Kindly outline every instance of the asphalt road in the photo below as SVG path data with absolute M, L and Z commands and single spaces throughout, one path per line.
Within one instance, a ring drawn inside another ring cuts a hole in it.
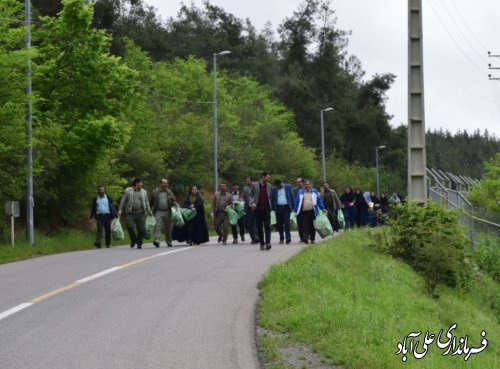
M 255 334 L 255 312 L 258 296 L 257 283 L 272 264 L 288 259 L 302 249 L 296 234 L 291 245 L 277 245 L 277 234 L 273 233 L 273 248 L 269 251 L 260 251 L 258 245 L 250 245 L 249 241 L 235 245 L 217 245 L 214 238 L 206 246 L 187 247 L 174 243 L 174 247 L 157 249 L 146 243 L 141 251 L 127 246 L 92 250 L 44 257 L 0 266 L 0 369 L 200 369 L 256 369 L 260 367 L 257 357 Z

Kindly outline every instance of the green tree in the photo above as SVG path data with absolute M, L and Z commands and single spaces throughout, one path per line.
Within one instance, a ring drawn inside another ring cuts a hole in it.
M 26 180 L 25 162 L 26 134 L 26 125 L 25 121 L 27 97 L 25 91 L 27 80 L 25 76 L 29 55 L 24 49 L 24 41 L 25 29 L 23 23 L 24 8 L 17 0 L 1 0 L 0 5 L 0 13 L 3 19 L 0 23 L 0 125 L 1 129 L 0 140 L 0 175 L 3 180 L 3 184 L 0 189 L 0 203 L 4 204 L 6 200 L 21 200 Z
M 496 212 L 500 212 L 500 151 L 495 156 L 485 163 L 484 166 L 486 171 L 480 184 L 474 185 L 469 197 L 476 205 L 482 206 Z
M 39 96 L 34 134 L 37 141 L 37 159 L 43 170 L 36 178 L 38 211 L 44 211 L 50 221 L 74 222 L 80 215 L 80 210 L 88 206 L 89 195 L 95 191 L 95 185 L 103 179 L 113 177 L 110 166 L 115 152 L 123 147 L 129 136 L 129 126 L 124 118 L 133 94 L 133 72 L 116 58 L 109 55 L 109 38 L 103 32 L 92 28 L 93 5 L 84 5 L 84 0 L 62 0 L 63 8 L 56 18 L 41 17 L 42 26 L 35 33 L 39 51 L 36 61 L 34 84 Z

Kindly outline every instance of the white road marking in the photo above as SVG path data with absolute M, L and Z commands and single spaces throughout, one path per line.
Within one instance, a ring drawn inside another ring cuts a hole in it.
M 75 283 L 82 284 L 98 278 L 106 275 L 121 269 L 123 269 L 123 266 L 118 266 L 103 271 L 89 276 L 76 281 L 75 282 Z
M 34 304 L 31 302 L 27 303 L 23 303 L 12 308 L 2 313 L 0 313 L 0 320 L 2 320 L 8 317 L 9 316 L 14 314 L 20 311 L 25 309 Z
M 0 321 L 35 304 L 82 284 L 99 278 L 117 271 L 157 257 L 166 255 L 195 248 L 196 247 L 186 247 L 167 251 L 132 261 L 119 266 L 113 267 L 78 280 L 58 289 L 37 297 L 28 302 L 23 303 L 1 313 L 0 314 Z

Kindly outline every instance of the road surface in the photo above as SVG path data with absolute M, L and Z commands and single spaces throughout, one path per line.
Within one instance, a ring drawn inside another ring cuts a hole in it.
M 273 248 L 269 251 L 260 251 L 258 245 L 250 245 L 248 241 L 237 245 L 217 245 L 215 238 L 204 246 L 188 247 L 174 243 L 174 247 L 157 249 L 149 244 L 143 245 L 143 250 L 131 249 L 127 246 L 99 249 L 49 256 L 0 266 L 0 369 L 7 369 L 254 369 L 260 368 L 257 356 L 255 336 L 255 312 L 258 296 L 257 283 L 272 264 L 288 259 L 302 249 L 295 234 L 291 245 L 277 245 L 277 234 L 273 233 Z

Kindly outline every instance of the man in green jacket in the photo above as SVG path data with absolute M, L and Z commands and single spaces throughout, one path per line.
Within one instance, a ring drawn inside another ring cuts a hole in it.
M 125 189 L 124 194 L 121 200 L 118 215 L 119 218 L 124 210 L 126 217 L 126 224 L 131 242 L 130 247 L 134 247 L 136 244 L 138 249 L 142 249 L 143 240 L 145 232 L 145 219 L 147 215 L 153 215 L 149 204 L 147 192 L 143 187 L 143 180 L 140 176 L 134 179 L 133 186 Z M 135 228 L 137 228 L 137 233 L 136 235 Z
M 338 232 L 340 228 L 337 217 L 339 209 L 343 208 L 337 193 L 334 189 L 331 189 L 328 182 L 323 182 L 324 192 L 320 193 L 320 197 L 323 202 L 324 206 L 327 210 L 327 216 L 334 231 Z
M 179 207 L 176 201 L 173 193 L 168 187 L 168 179 L 164 178 L 160 180 L 160 185 L 151 192 L 150 199 L 150 204 L 156 220 L 155 232 L 153 245 L 155 245 L 159 249 L 162 230 L 164 227 L 166 242 L 168 247 L 172 247 L 172 232 L 171 211 L 171 207 L 175 206 Z

